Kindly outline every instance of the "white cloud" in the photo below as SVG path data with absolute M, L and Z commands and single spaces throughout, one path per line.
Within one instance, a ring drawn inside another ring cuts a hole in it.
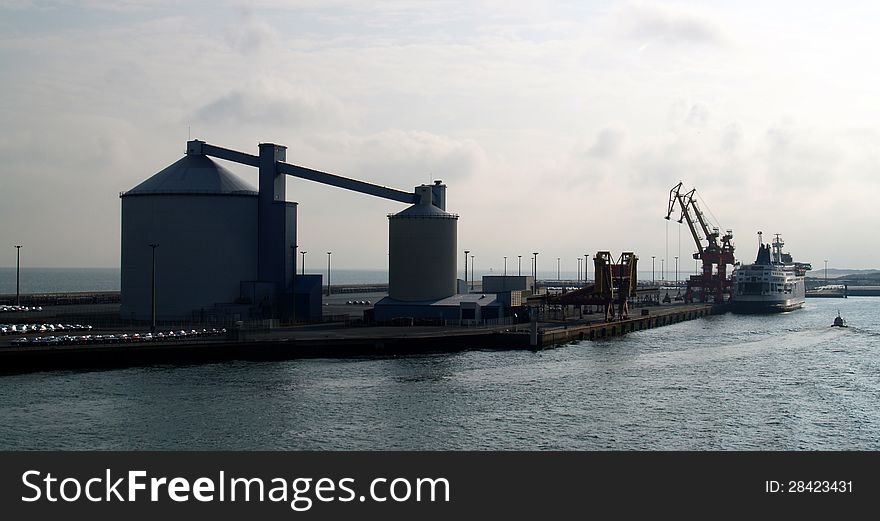
M 263 80 L 249 85 L 243 88 L 236 88 L 198 108 L 193 115 L 194 120 L 209 127 L 215 126 L 219 127 L 244 124 L 268 127 L 299 128 L 324 126 L 342 118 L 344 110 L 342 104 L 329 94 L 282 81 Z
M 786 11 L 748 2 L 708 7 L 697 3 L 583 5 L 575 3 L 515 4 L 492 2 L 262 2 L 185 4 L 129 2 L 84 4 L 90 11 L 66 21 L 55 4 L 15 2 L 16 29 L 0 40 L 0 78 L 4 83 L 1 127 L 0 216 L 11 220 L 24 209 L 39 208 L 46 222 L 93 231 L 102 246 L 77 262 L 109 266 L 118 261 L 118 201 L 114 196 L 179 158 L 191 123 L 194 137 L 255 154 L 257 142 L 272 141 L 289 146 L 288 158 L 297 164 L 402 189 L 439 177 L 449 184 L 449 209 L 461 215 L 459 241 L 478 245 L 484 262 L 530 249 L 565 258 L 597 249 L 634 250 L 644 256 L 663 250 L 666 195 L 679 178 L 699 189 L 723 223 L 745 238 L 758 228 L 821 228 L 822 215 L 813 205 L 818 193 L 840 221 L 880 227 L 865 194 L 878 190 L 878 127 L 872 95 L 880 86 L 870 58 L 853 59 L 853 48 L 875 48 L 877 36 L 863 30 L 868 16 L 836 12 L 825 35 L 821 21 L 798 11 L 805 28 L 789 23 Z M 300 234 L 315 248 L 338 249 L 349 265 L 385 266 L 386 215 L 400 205 L 292 179 L 288 196 L 300 202 Z M 880 266 L 880 247 L 868 245 L 858 254 L 839 247 L 851 267 Z M 98 217 L 78 220 L 66 209 L 83 200 Z M 22 233 L 49 232 L 52 227 L 25 220 Z M 72 248 L 75 232 L 60 236 L 57 248 Z M 44 264 L 58 261 L 46 245 Z M 9 229 L 0 229 L 0 242 L 9 240 Z
M 227 39 L 230 45 L 237 51 L 246 56 L 277 50 L 281 40 L 281 33 L 264 19 L 256 17 L 249 13 L 245 13 L 239 21 L 227 32 Z
M 409 191 L 413 186 L 439 179 L 454 185 L 459 185 L 485 168 L 486 160 L 485 153 L 477 143 L 469 140 L 457 140 L 449 137 L 422 131 L 386 130 L 378 133 L 361 135 L 330 133 L 322 133 L 305 136 L 290 147 L 298 153 L 289 157 L 289 162 L 307 161 L 311 164 L 299 164 L 320 170 L 325 169 L 332 173 Z
M 613 128 L 605 128 L 598 134 L 594 143 L 590 148 L 588 152 L 590 156 L 603 159 L 612 158 L 619 154 L 623 141 L 624 136 L 622 132 Z
M 699 44 L 715 46 L 723 46 L 727 44 L 729 37 L 721 24 L 710 16 L 699 12 L 692 8 L 684 8 L 663 4 L 631 4 L 620 11 L 620 22 L 628 35 L 640 41 L 651 43 L 676 44 Z

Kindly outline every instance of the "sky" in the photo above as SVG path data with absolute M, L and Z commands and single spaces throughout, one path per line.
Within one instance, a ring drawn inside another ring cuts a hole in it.
M 255 154 L 260 141 L 287 145 L 289 163 L 405 190 L 438 178 L 448 185 L 447 210 L 459 215 L 458 247 L 472 251 L 476 271 L 501 270 L 506 255 L 511 270 L 517 256 L 539 251 L 539 263 L 574 272 L 578 258 L 599 250 L 636 252 L 644 270 L 652 260 L 690 259 L 695 246 L 686 226 L 665 219 L 670 188 L 680 181 L 697 192 L 708 218 L 723 230 L 732 228 L 739 260 L 754 261 L 759 229 L 768 237 L 780 232 L 795 260 L 842 268 L 880 268 L 878 195 L 880 191 L 880 40 L 878 3 L 793 1 L 589 2 L 270 0 L 187 1 L 155 0 L 0 0 L 0 250 L 0 266 L 15 266 L 15 244 L 22 244 L 22 263 L 44 267 L 111 267 L 120 265 L 120 194 L 182 157 L 188 137 Z M 287 200 L 299 202 L 298 240 L 302 250 L 333 253 L 334 267 L 383 269 L 387 263 L 388 215 L 405 209 L 405 205 L 293 178 L 287 180 Z M 224 164 L 255 187 L 256 169 Z

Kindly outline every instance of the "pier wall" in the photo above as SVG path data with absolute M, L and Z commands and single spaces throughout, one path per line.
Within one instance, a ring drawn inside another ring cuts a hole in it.
M 696 304 L 679 307 L 661 308 L 642 308 L 648 311 L 648 315 L 641 315 L 614 322 L 596 322 L 577 325 L 567 325 L 559 327 L 544 328 L 538 332 L 538 347 L 544 347 L 567 342 L 583 340 L 593 340 L 623 335 L 629 333 L 668 325 L 688 320 L 704 317 L 723 310 L 708 304 Z
M 563 325 L 540 323 L 533 338 L 527 324 L 477 328 L 443 327 L 366 327 L 266 330 L 262 332 L 230 330 L 228 338 L 177 342 L 161 342 L 87 346 L 17 347 L 10 345 L 11 337 L 4 337 L 0 344 L 0 373 L 17 373 L 55 369 L 102 368 L 160 364 L 187 364 L 217 362 L 232 360 L 280 360 L 302 358 L 333 358 L 367 356 L 390 356 L 432 352 L 439 353 L 481 349 L 514 350 L 535 350 L 575 341 L 603 339 L 708 316 L 725 310 L 708 304 L 693 304 L 651 308 L 647 313 L 613 322 L 581 320 Z

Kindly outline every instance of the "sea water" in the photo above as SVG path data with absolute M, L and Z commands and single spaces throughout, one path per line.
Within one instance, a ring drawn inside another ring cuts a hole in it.
M 808 299 L 804 309 L 778 315 L 718 315 L 598 341 L 577 342 L 541 351 L 469 351 L 451 354 L 225 363 L 177 367 L 161 366 L 96 371 L 60 371 L 0 376 L 0 449 L 247 449 L 300 450 L 387 449 L 616 450 L 880 450 L 880 298 L 853 297 L 846 299 Z M 839 310 L 851 327 L 844 329 L 829 327 Z

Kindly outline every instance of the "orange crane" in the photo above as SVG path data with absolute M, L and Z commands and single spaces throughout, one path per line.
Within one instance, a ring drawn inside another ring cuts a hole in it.
M 721 235 L 718 227 L 710 228 L 696 201 L 696 188 L 682 194 L 683 183 L 679 182 L 670 191 L 667 214 L 665 219 L 669 220 L 677 204 L 681 211 L 678 223 L 686 221 L 697 248 L 697 252 L 693 254 L 693 258 L 702 261 L 702 274 L 692 275 L 687 282 L 686 301 L 690 302 L 694 301 L 724 303 L 724 292 L 729 293 L 731 282 L 727 277 L 727 266 L 735 263 L 732 231 L 727 229 L 725 234 Z M 704 234 L 705 240 L 699 233 Z

